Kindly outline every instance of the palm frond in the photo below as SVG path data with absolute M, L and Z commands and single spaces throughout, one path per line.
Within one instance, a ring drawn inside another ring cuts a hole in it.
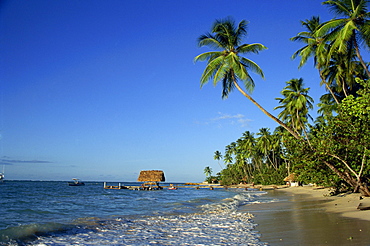
M 213 78 L 219 67 L 221 66 L 224 59 L 224 57 L 223 56 L 219 56 L 208 63 L 202 75 L 200 83 L 201 83 L 201 87 L 206 83 Z
M 264 74 L 262 70 L 256 63 L 249 59 L 242 57 L 241 56 L 240 61 L 241 63 L 248 68 L 253 72 L 259 75 L 264 79 L 265 78 Z
M 216 51 L 212 51 L 210 52 L 206 52 L 199 55 L 194 58 L 194 62 L 209 60 L 213 59 L 212 58 L 212 57 L 219 56 L 223 53 L 222 52 Z
M 201 36 L 198 38 L 198 46 L 200 47 L 205 46 L 209 46 L 209 47 L 218 49 L 222 48 L 222 45 L 217 38 L 210 34 L 206 34 Z
M 242 54 L 249 53 L 254 53 L 258 54 L 261 51 L 267 49 L 267 47 L 259 43 L 254 43 L 252 44 L 244 44 L 238 47 L 237 48 L 237 52 Z
M 338 37 L 333 44 L 333 48 L 339 47 L 338 48 L 338 52 L 343 53 L 345 53 L 347 50 L 347 42 L 353 35 L 353 30 L 355 30 L 357 29 L 353 22 L 351 20 L 349 23 L 348 21 L 340 31 Z
M 341 16 L 348 14 L 349 10 L 347 5 L 346 7 L 345 1 L 336 1 L 330 0 L 332 1 L 326 1 L 321 4 L 326 5 L 328 5 L 329 10 L 335 14 Z M 351 0 L 350 0 L 351 2 L 353 1 Z
M 329 31 L 336 29 L 342 25 L 344 25 L 346 21 L 346 19 L 333 19 L 323 24 L 315 33 L 316 37 L 322 37 L 328 34 Z

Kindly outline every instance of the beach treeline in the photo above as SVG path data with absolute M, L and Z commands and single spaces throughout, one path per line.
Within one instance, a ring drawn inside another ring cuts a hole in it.
M 210 31 L 198 38 L 199 46 L 206 46 L 214 50 L 196 56 L 194 61 L 206 61 L 207 65 L 201 77 L 201 86 L 210 81 L 215 85 L 222 82 L 222 97 L 227 98 L 230 92 L 236 89 L 279 125 L 272 131 L 267 128 L 261 128 L 258 133 L 244 132 L 240 138 L 226 146 L 224 154 L 219 151 L 215 152 L 214 159 L 224 162 L 225 166 L 220 173 L 208 180 L 218 181 L 226 185 L 239 183 L 284 184 L 284 178 L 293 173 L 299 182 L 335 187 L 338 191 L 351 190 L 370 197 L 370 192 L 367 186 L 370 176 L 370 89 L 368 62 L 364 61 L 363 55 L 368 56 L 370 45 L 370 17 L 368 0 L 335 0 L 322 2 L 333 15 L 332 19 L 323 21 L 317 16 L 301 21 L 302 31 L 290 39 L 303 45 L 292 55 L 292 59 L 300 59 L 299 68 L 312 61 L 319 74 L 317 85 L 324 86 L 327 92 L 319 98 L 317 117 L 313 118 L 310 114 L 314 107 L 314 100 L 309 94 L 310 88 L 305 87 L 303 78 L 295 78 L 287 81 L 275 108 L 278 112 L 276 116 L 264 109 L 251 95 L 255 85 L 250 71 L 264 78 L 263 70 L 254 62 L 244 56 L 253 53 L 257 54 L 267 48 L 259 43 L 251 44 L 243 43 L 243 39 L 247 34 L 247 21 L 243 20 L 237 23 L 231 18 L 216 20 Z

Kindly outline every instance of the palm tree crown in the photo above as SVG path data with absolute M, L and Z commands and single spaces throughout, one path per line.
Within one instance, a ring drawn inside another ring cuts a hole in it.
M 367 47 L 370 47 L 370 14 L 368 11 L 369 0 L 332 0 L 323 2 L 323 4 L 328 6 L 339 18 L 333 19 L 324 23 L 317 31 L 318 36 L 325 36 L 326 41 L 331 42 L 331 47 L 328 55 L 331 56 L 336 52 L 342 54 L 347 53 L 350 49 L 355 49 L 357 57 L 363 66 L 368 76 L 370 76 L 370 73 L 360 54 L 359 47 L 360 42 L 364 42 Z
M 230 92 L 235 88 L 251 101 L 264 113 L 287 130 L 296 138 L 301 138 L 293 130 L 277 118 L 268 112 L 247 93 L 239 86 L 238 81 L 242 81 L 248 93 L 253 91 L 255 83 L 247 70 L 251 70 L 264 78 L 264 75 L 260 67 L 252 61 L 242 56 L 243 54 L 252 53 L 258 53 L 262 50 L 267 49 L 264 45 L 258 43 L 252 44 L 242 44 L 242 39 L 247 33 L 247 23 L 244 19 L 236 26 L 234 21 L 231 18 L 223 20 L 217 20 L 212 27 L 212 33 L 207 33 L 199 37 L 199 46 L 207 46 L 220 50 L 218 51 L 214 51 L 206 52 L 195 57 L 194 61 L 207 61 L 207 65 L 202 75 L 200 82 L 202 86 L 209 81 L 212 80 L 214 85 L 221 81 L 223 86 L 222 95 L 223 98 L 227 98 Z
M 293 54 L 292 58 L 294 59 L 298 56 L 302 57 L 301 58 L 300 62 L 299 67 L 300 68 L 305 64 L 310 57 L 314 57 L 314 61 L 315 65 L 320 67 L 320 63 L 318 64 L 318 51 L 318 47 L 324 47 L 318 45 L 322 42 L 321 38 L 316 36 L 315 33 L 317 31 L 321 24 L 320 19 L 320 17 L 316 16 L 311 17 L 313 18 L 303 21 L 301 21 L 302 27 L 303 25 L 306 29 L 306 30 L 299 33 L 294 37 L 289 40 L 296 41 L 298 41 L 303 43 L 307 45 L 301 48 Z
M 223 87 L 222 97 L 226 98 L 235 86 L 234 81 L 239 80 L 243 81 L 248 92 L 252 92 L 254 88 L 254 82 L 247 70 L 251 70 L 264 78 L 264 75 L 261 69 L 257 64 L 240 55 L 250 53 L 260 53 L 258 52 L 267 48 L 264 45 L 256 43 L 257 44 L 242 44 L 242 39 L 247 33 L 247 22 L 243 20 L 236 26 L 234 21 L 229 18 L 224 20 L 216 20 L 212 28 L 212 33 L 206 33 L 198 38 L 199 46 L 208 46 L 216 49 L 220 51 L 212 51 L 201 54 L 195 57 L 195 61 L 208 61 L 207 67 L 205 69 L 201 78 L 201 86 L 213 79 L 213 84 L 215 85 L 220 81 L 222 81 Z
M 313 104 L 314 100 L 308 94 L 310 88 L 304 88 L 303 78 L 299 79 L 294 79 L 287 81 L 287 85 L 282 91 L 283 98 L 276 98 L 281 105 L 274 108 L 277 109 L 283 109 L 279 115 L 279 118 L 288 123 L 298 132 L 304 129 L 304 126 L 307 122 L 307 118 L 312 118 L 308 113 L 309 110 L 313 108 Z

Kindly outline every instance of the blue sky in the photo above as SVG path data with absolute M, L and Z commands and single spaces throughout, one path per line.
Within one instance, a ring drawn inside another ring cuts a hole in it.
M 275 99 L 289 79 L 302 77 L 316 103 L 324 90 L 319 84 L 318 74 L 311 62 L 298 71 L 298 61 L 292 61 L 290 56 L 303 45 L 288 40 L 304 29 L 299 22 L 317 14 L 325 21 L 332 17 L 327 8 L 321 5 L 322 0 L 241 0 L 133 1 L 124 0 L 96 1 L 54 0 L 13 1 L 9 0 L 0 4 L 0 23 L 1 109 L 0 113 L 1 141 L 1 164 L 5 166 L 6 179 L 69 180 L 75 177 L 85 180 L 102 181 L 135 181 L 140 170 L 163 169 L 169 182 L 202 182 L 205 177 L 203 169 L 209 165 L 215 173 L 221 170 L 213 155 L 216 150 L 224 152 L 225 146 L 236 140 L 246 131 L 256 132 L 263 127 L 269 127 L 272 131 L 277 125 L 238 92 L 233 92 L 226 101 L 221 99 L 221 86 L 214 87 L 211 83 L 200 89 L 199 79 L 206 64 L 201 62 L 194 64 L 193 57 L 210 49 L 197 47 L 197 37 L 208 31 L 215 20 L 231 16 L 238 22 L 244 19 L 249 21 L 248 36 L 244 43 L 261 43 L 268 47 L 264 52 L 249 57 L 264 70 L 265 81 L 252 73 L 256 86 L 252 96 L 269 111 L 277 115 L 272 109 L 278 105 Z

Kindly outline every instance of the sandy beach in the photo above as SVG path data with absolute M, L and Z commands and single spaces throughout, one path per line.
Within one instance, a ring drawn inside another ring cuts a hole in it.
M 370 210 L 361 210 L 357 209 L 360 203 L 366 205 L 370 205 L 370 198 L 360 198 L 360 194 L 347 193 L 336 196 L 329 196 L 330 190 L 313 187 L 291 187 L 272 190 L 268 190 L 268 195 L 265 199 L 272 199 L 276 202 L 261 204 L 248 205 L 244 209 L 253 214 L 255 223 L 259 225 L 255 229 L 261 233 L 261 241 L 273 245 L 370 245 Z

